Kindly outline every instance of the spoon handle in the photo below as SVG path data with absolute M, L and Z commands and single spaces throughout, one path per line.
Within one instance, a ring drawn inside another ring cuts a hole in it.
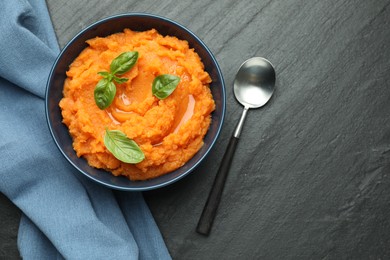
M 209 235 L 216 213 L 218 207 L 220 202 L 225 183 L 237 145 L 241 131 L 243 127 L 249 107 L 245 106 L 242 114 L 238 124 L 234 133 L 230 140 L 225 152 L 210 192 L 197 226 L 196 231 L 201 234 L 205 235 Z
M 233 157 L 239 138 L 232 135 L 224 155 L 220 166 L 211 189 L 210 193 L 205 205 L 197 226 L 196 231 L 201 234 L 205 235 L 209 235 L 211 227 L 215 217 L 218 206 L 220 202 L 226 179 Z

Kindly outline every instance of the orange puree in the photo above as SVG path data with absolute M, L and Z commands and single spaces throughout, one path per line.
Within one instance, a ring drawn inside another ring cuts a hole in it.
M 104 38 L 98 37 L 87 41 L 88 45 L 73 62 L 68 70 L 63 92 L 64 96 L 59 105 L 62 109 L 63 123 L 67 125 L 73 140 L 73 146 L 78 156 L 86 159 L 91 166 L 108 170 L 117 176 L 122 174 L 132 180 L 144 180 L 157 177 L 175 170 L 187 162 L 203 146 L 203 139 L 209 127 L 211 120 L 211 113 L 215 107 L 209 86 L 211 79 L 208 73 L 204 71 L 204 66 L 196 52 L 189 48 L 188 42 L 169 36 L 162 36 L 155 29 L 143 32 L 137 32 L 126 29 L 122 32 L 114 34 Z M 122 76 L 128 78 L 127 82 L 120 84 L 115 83 L 117 90 L 113 103 L 106 110 L 100 110 L 94 101 L 94 90 L 97 83 L 102 77 L 96 73 L 103 71 L 109 71 L 109 67 L 112 60 L 125 51 L 138 51 L 139 57 L 134 67 Z M 106 126 L 109 130 L 119 129 L 138 144 L 145 155 L 145 159 L 137 164 L 124 163 L 116 159 L 106 148 L 103 140 Z M 155 77 L 162 74 L 172 74 L 180 77 L 180 83 L 172 94 L 164 100 L 160 100 L 152 95 L 152 83 Z

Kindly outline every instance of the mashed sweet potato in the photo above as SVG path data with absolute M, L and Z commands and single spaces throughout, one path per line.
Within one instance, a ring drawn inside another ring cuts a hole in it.
M 63 98 L 59 104 L 62 110 L 63 123 L 67 125 L 73 140 L 73 146 L 78 156 L 86 159 L 91 166 L 108 170 L 117 176 L 122 174 L 132 180 L 144 180 L 154 178 L 172 171 L 182 166 L 203 146 L 203 139 L 209 127 L 211 120 L 211 114 L 215 106 L 209 86 L 211 79 L 208 73 L 204 71 L 204 66 L 196 52 L 189 48 L 188 42 L 169 36 L 162 36 L 155 29 L 139 33 L 125 28 L 124 31 L 104 38 L 98 37 L 87 41 L 89 46 L 70 65 L 64 85 Z M 127 82 L 120 84 L 116 84 L 117 91 L 113 103 L 106 109 L 102 110 L 97 107 L 94 98 L 94 90 L 97 83 L 102 77 L 97 73 L 101 71 L 108 71 L 111 61 L 120 54 L 127 51 L 138 51 L 139 55 L 138 60 L 133 68 L 122 76 L 128 78 Z M 105 147 L 103 139 L 106 128 L 120 130 L 137 143 L 145 155 L 145 159 L 137 164 L 124 163 L 115 158 Z M 172 74 L 180 77 L 180 83 L 172 94 L 165 99 L 161 100 L 152 95 L 152 83 L 155 77 L 162 74 Z

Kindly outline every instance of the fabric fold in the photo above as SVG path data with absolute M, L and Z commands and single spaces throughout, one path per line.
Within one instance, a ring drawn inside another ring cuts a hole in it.
M 44 1 L 31 1 L 32 5 L 27 1 L 21 1 L 7 1 L 2 4 L 0 19 L 2 37 L 0 37 L 0 45 L 3 49 L 0 56 L 0 76 L 14 84 L 44 99 L 46 81 L 53 63 L 59 51 L 59 49 L 47 10 L 46 5 L 41 3 Z

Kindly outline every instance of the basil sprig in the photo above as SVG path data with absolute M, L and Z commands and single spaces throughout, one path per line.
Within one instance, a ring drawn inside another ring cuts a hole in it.
M 125 52 L 121 54 L 112 61 L 110 65 L 110 72 L 103 71 L 97 73 L 103 77 L 97 84 L 94 91 L 94 96 L 96 105 L 102 110 L 110 106 L 115 96 L 116 92 L 116 87 L 113 81 L 114 81 L 120 84 L 129 80 L 127 78 L 123 78 L 117 77 L 122 75 L 131 69 L 135 64 L 138 58 L 138 51 L 133 51 L 129 52 Z
M 133 164 L 138 163 L 145 159 L 144 154 L 136 142 L 128 138 L 124 133 L 119 130 L 109 130 L 106 128 L 104 139 L 104 143 L 107 149 L 119 160 L 123 162 Z
M 163 74 L 158 76 L 157 76 L 154 80 L 152 84 L 152 91 L 153 95 L 160 99 L 164 99 L 168 97 L 175 90 L 178 85 L 180 81 L 180 77 L 174 75 L 168 74 Z

